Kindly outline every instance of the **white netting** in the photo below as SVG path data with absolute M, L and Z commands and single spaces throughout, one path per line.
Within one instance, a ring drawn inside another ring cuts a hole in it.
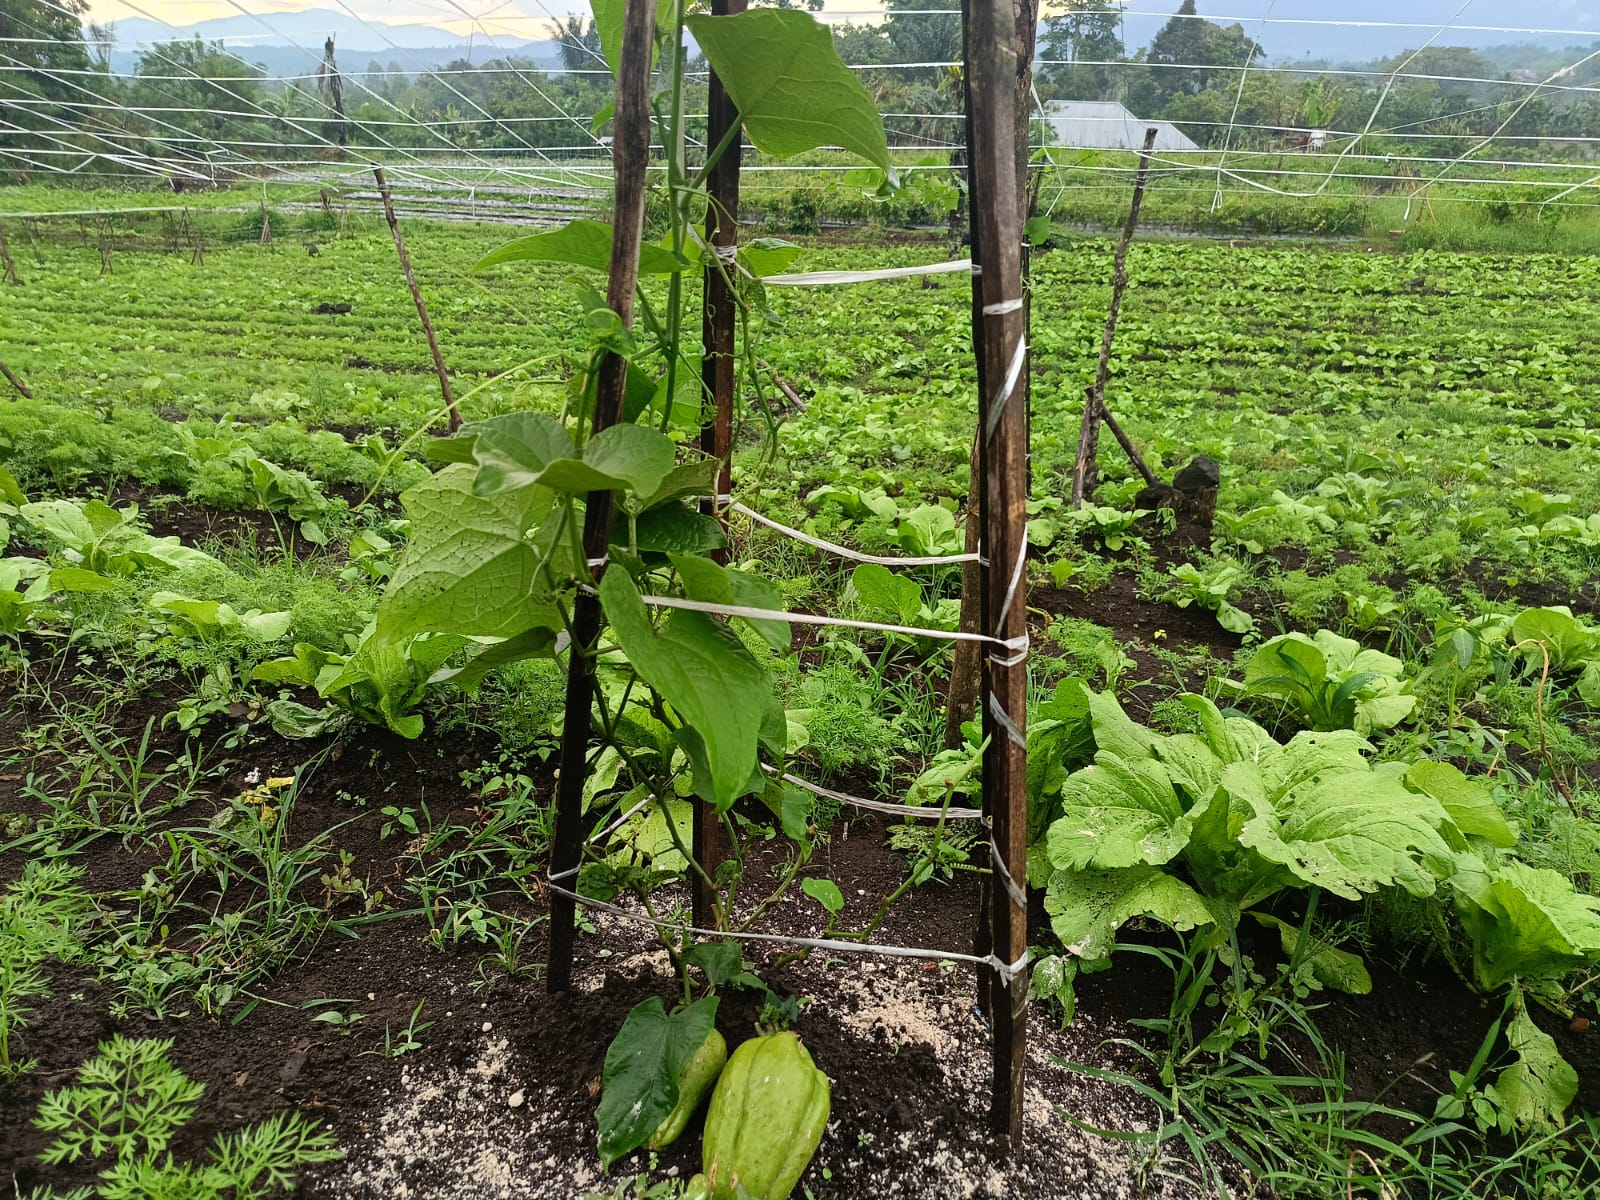
M 556 220 L 550 204 L 603 203 L 609 187 L 609 141 L 595 124 L 608 71 L 590 39 L 573 38 L 569 8 L 540 0 L 510 6 L 481 0 L 434 0 L 434 21 L 462 40 L 459 57 L 447 64 L 416 49 L 380 4 L 333 0 L 345 35 L 363 48 L 338 55 L 332 89 L 323 47 L 275 5 L 224 0 L 235 19 L 226 43 L 195 56 L 177 5 L 121 0 L 95 8 L 97 17 L 140 21 L 141 40 L 123 46 L 89 29 L 73 40 L 29 13 L 77 21 L 82 14 L 52 0 L 34 0 L 0 27 L 0 169 L 102 184 L 262 182 L 270 186 L 361 188 L 368 163 L 382 163 L 416 213 Z M 1043 192 L 1046 211 L 1126 193 L 1134 155 L 1107 153 L 1126 127 L 1166 120 L 1199 146 L 1179 151 L 1157 148 L 1155 186 L 1207 185 L 1213 210 L 1235 195 L 1310 200 L 1347 192 L 1378 199 L 1446 185 L 1456 203 L 1503 203 L 1508 187 L 1541 209 L 1600 205 L 1587 165 L 1600 141 L 1600 28 L 1545 17 L 1536 7 L 1525 25 L 1475 20 L 1474 0 L 1411 0 L 1385 21 L 1348 20 L 1333 1 L 1215 0 L 1188 19 L 1163 3 L 1100 4 L 1079 0 L 1047 18 L 1115 24 L 1116 42 L 1043 32 L 1035 65 L 1040 107 L 1033 134 L 1057 154 Z M 820 15 L 841 31 L 841 52 L 876 92 L 906 180 L 946 180 L 964 167 L 944 160 L 964 137 L 945 72 L 957 59 L 950 37 L 959 9 L 925 7 L 829 9 Z M 806 182 L 848 189 L 852 165 L 837 159 L 794 166 L 757 160 L 746 167 L 745 195 L 777 204 Z M 1204 34 L 1186 44 L 1212 45 L 1227 27 L 1239 52 L 1174 59 L 1153 52 L 1159 38 L 1189 20 Z M 1544 48 L 1525 69 L 1445 47 L 1534 42 Z M 1334 39 L 1368 48 L 1309 63 L 1272 48 Z M 1340 97 L 1324 111 L 1300 93 L 1317 87 Z M 1285 94 L 1277 111 L 1267 113 L 1255 91 L 1276 88 Z M 269 50 L 273 66 L 266 79 L 250 59 Z M 84 51 L 79 60 L 55 52 L 66 42 Z M 1187 95 L 1203 76 L 1206 105 Z M 1124 111 L 1089 112 L 1079 98 Z M 561 62 L 550 58 L 556 35 L 563 38 Z M 1415 112 L 1419 96 L 1432 97 L 1429 112 Z

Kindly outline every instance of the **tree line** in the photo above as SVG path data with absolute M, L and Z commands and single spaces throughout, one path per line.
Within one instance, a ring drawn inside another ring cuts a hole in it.
M 591 20 L 570 16 L 556 25 L 560 66 L 512 56 L 409 72 L 397 62 L 342 66 L 330 40 L 322 64 L 296 79 L 276 79 L 219 43 L 192 39 L 156 43 L 139 54 L 131 76 L 109 70 L 114 30 L 87 23 L 88 0 L 0 0 L 0 145 L 10 146 L 0 172 L 81 168 L 87 156 L 145 155 L 179 163 L 331 157 L 343 149 L 526 152 L 598 146 L 608 130 L 592 120 L 609 103 L 611 86 Z M 1600 131 L 1600 101 L 1572 88 L 1600 83 L 1600 61 L 1570 73 L 1548 90 L 1528 86 L 1544 77 L 1512 66 L 1516 55 L 1430 46 L 1405 63 L 1404 78 L 1387 79 L 1408 55 L 1370 63 L 1357 73 L 1333 72 L 1331 63 L 1275 67 L 1242 27 L 1201 20 L 1188 0 L 1144 47 L 1125 45 L 1121 6 L 1109 0 L 1057 0 L 1041 26 L 1035 81 L 1040 101 L 1115 100 L 1141 118 L 1172 120 L 1202 146 L 1274 150 L 1305 143 L 1314 131 L 1328 131 L 1328 142 L 1365 131 L 1364 152 L 1452 158 L 1485 137 L 1514 138 L 1546 155 L 1587 158 Z M 897 145 L 939 149 L 959 143 L 961 101 L 959 16 L 926 12 L 925 0 L 890 0 L 883 21 L 834 27 L 841 55 L 861 70 Z M 1524 59 L 1542 72 L 1549 64 L 1530 48 Z

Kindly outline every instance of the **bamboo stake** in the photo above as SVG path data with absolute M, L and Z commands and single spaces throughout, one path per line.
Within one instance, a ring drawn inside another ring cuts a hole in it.
M 1015 98 L 1018 51 L 1016 23 L 1010 0 L 968 0 L 966 49 L 970 96 L 969 151 L 974 193 L 974 290 L 982 300 L 976 314 L 981 345 L 979 424 L 981 433 L 984 627 L 990 638 L 1014 642 L 1026 635 L 1025 563 L 1027 482 L 1026 409 L 1021 377 L 1027 346 L 1021 264 L 1021 195 L 1016 165 Z M 983 765 L 983 802 L 993 845 L 993 869 L 986 879 L 990 953 L 1009 964 L 1022 963 L 1027 953 L 1026 862 L 1026 653 L 1014 654 L 990 646 L 986 654 L 980 693 L 987 744 Z M 1023 1077 L 1025 1058 L 1027 971 L 1021 966 L 1015 974 L 990 967 L 983 970 L 993 1031 L 993 1076 L 991 1126 L 1011 1153 L 1021 1147 L 1024 1124 Z
M 451 432 L 458 430 L 462 423 L 457 403 L 452 393 L 447 371 L 429 315 L 416 280 L 396 217 L 389 188 L 381 166 L 373 169 L 382 201 L 386 220 L 392 233 L 404 275 L 416 307 L 435 366 L 448 414 L 448 426 Z
M 1088 480 L 1098 449 L 1098 424 L 1104 419 L 1149 485 L 1154 483 L 1154 477 L 1133 445 L 1105 408 L 1104 393 L 1109 374 L 1109 362 L 1127 278 L 1125 266 L 1127 253 L 1137 227 L 1147 182 L 1151 156 L 1158 131 L 1152 126 L 1147 131 L 1138 169 L 1130 210 L 1115 251 L 1112 294 L 1094 382 L 1089 391 L 1081 427 L 1071 498 L 1074 508 L 1081 508 Z
M 645 184 L 649 155 L 650 115 L 649 102 L 655 7 L 654 0 L 626 0 L 614 128 L 614 225 L 607 303 L 626 327 L 631 326 L 643 229 Z M 573 890 L 572 874 L 580 865 L 582 849 L 582 791 L 586 776 L 594 682 L 594 653 L 601 627 L 599 597 L 581 591 L 575 601 L 550 870 L 551 877 Z M 546 981 L 549 992 L 569 991 L 576 927 L 576 906 L 571 897 L 552 892 Z M 621 421 L 626 380 L 627 360 L 610 354 L 600 364 L 593 427 L 595 434 Z M 614 498 L 610 491 L 595 491 L 585 497 L 584 554 L 593 563 L 607 553 Z
M 703 272 L 701 383 L 713 403 L 712 420 L 702 426 L 701 449 L 720 463 L 716 492 L 720 496 L 731 492 L 731 454 L 734 398 L 736 387 L 736 299 L 732 282 L 733 264 L 725 259 L 736 248 L 742 138 L 737 135 L 707 175 L 706 239 L 716 258 Z M 712 805 L 701 803 L 694 806 L 692 851 L 703 872 L 691 872 L 693 924 L 702 928 L 714 928 L 716 904 L 712 880 L 729 850 L 719 814 Z M 709 79 L 707 145 L 714 147 L 741 124 L 738 111 L 721 80 L 713 71 Z M 713 0 L 712 15 L 725 16 L 745 11 L 748 0 Z M 702 510 L 722 518 L 723 508 L 714 498 L 702 502 Z M 729 555 L 724 549 L 713 553 L 714 560 L 726 564 Z

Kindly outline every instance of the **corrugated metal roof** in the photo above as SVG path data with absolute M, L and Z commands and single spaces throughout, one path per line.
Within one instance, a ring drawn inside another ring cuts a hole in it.
M 1053 101 L 1044 106 L 1045 119 L 1052 131 L 1051 144 L 1068 148 L 1137 150 L 1142 148 L 1146 130 L 1154 126 L 1158 131 L 1155 149 L 1163 152 L 1198 151 L 1200 147 L 1168 121 L 1141 121 L 1120 103 L 1093 101 Z

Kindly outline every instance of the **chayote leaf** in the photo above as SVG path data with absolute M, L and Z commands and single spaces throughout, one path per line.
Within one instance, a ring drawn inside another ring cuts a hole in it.
M 736 105 L 749 140 L 762 152 L 782 158 L 825 146 L 839 146 L 889 173 L 891 169 L 883 123 L 869 93 L 838 55 L 831 32 L 806 12 L 775 9 L 753 9 L 729 16 L 689 15 L 685 24 Z
M 674 1107 L 678 1098 L 678 1081 L 684 1066 L 713 1031 L 719 999 L 712 995 L 668 1013 L 659 997 L 650 998 L 633 1007 L 608 1049 L 602 1075 L 602 1093 L 596 1116 L 599 1132 L 599 1156 L 607 1170 L 617 1160 L 643 1145 Z
M 757 765 L 757 742 L 771 690 L 771 676 L 728 628 L 701 612 L 674 610 L 657 630 L 631 577 L 615 563 L 604 572 L 599 591 L 605 614 L 622 649 L 642 679 L 677 711 L 703 744 L 711 794 L 719 810 L 728 808 L 745 790 Z
M 499 247 L 478 261 L 472 269 L 476 272 L 510 262 L 528 261 L 566 263 L 605 272 L 609 270 L 612 250 L 613 230 L 611 225 L 590 219 L 576 219 L 557 229 L 516 239 Z M 669 275 L 689 269 L 692 264 L 685 258 L 659 246 L 641 243 L 639 270 L 641 275 Z

